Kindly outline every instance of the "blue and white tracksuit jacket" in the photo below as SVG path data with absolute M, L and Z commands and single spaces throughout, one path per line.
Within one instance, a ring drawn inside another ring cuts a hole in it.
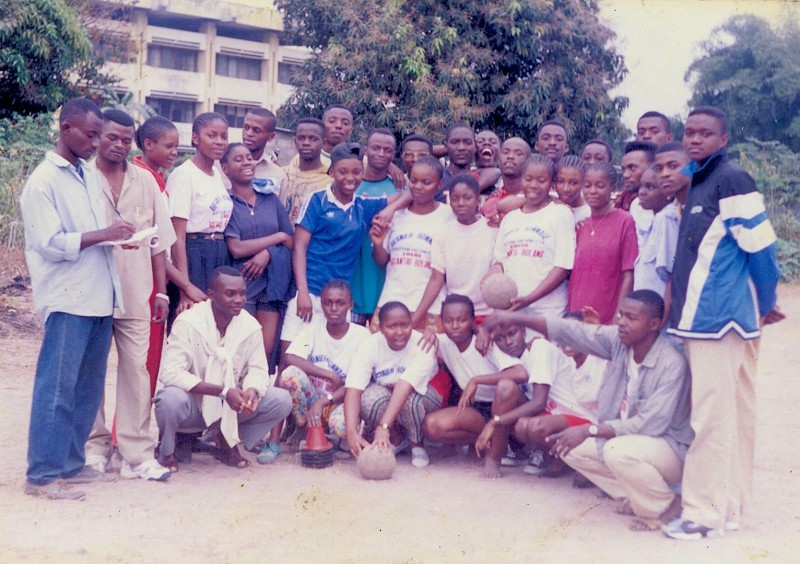
M 724 147 L 700 166 L 694 165 L 692 180 L 680 226 L 672 280 L 672 312 L 670 334 L 692 339 L 720 339 L 732 329 L 745 339 L 753 339 L 760 335 L 759 319 L 774 308 L 776 303 L 776 289 L 780 276 L 777 260 L 777 241 L 775 233 L 767 217 L 762 194 L 758 192 L 753 179 L 738 166 L 730 162 Z

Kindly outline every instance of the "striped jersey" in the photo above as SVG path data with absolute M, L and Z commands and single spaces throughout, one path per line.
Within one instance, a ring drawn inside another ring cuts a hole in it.
M 670 333 L 681 337 L 699 339 L 719 339 L 733 329 L 745 340 L 760 336 L 760 318 L 774 308 L 776 303 L 776 289 L 780 276 L 777 260 L 776 235 L 767 217 L 762 194 L 758 192 L 753 179 L 739 167 L 730 162 L 723 147 L 694 172 L 680 226 L 672 279 L 672 313 Z

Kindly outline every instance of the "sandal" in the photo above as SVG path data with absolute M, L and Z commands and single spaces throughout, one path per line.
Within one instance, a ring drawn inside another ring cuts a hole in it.
M 632 520 L 629 526 L 629 530 L 635 532 L 647 532 L 660 530 L 664 524 L 659 518 L 637 518 Z
M 164 456 L 157 456 L 156 458 L 158 462 L 162 466 L 166 468 L 172 473 L 178 472 L 178 461 L 175 454 Z
M 629 500 L 625 499 L 614 509 L 615 514 L 630 516 L 636 516 L 630 504 Z
M 248 468 L 251 464 L 247 459 L 243 458 L 241 454 L 236 446 L 230 447 L 225 441 L 224 437 L 219 434 L 213 438 L 216 447 L 216 451 L 212 453 L 215 458 L 224 464 L 231 467 L 242 469 Z

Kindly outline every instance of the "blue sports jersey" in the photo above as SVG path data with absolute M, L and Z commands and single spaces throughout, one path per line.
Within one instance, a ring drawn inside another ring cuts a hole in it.
M 387 197 L 369 198 L 361 196 L 355 196 L 350 204 L 343 204 L 335 198 L 330 187 L 313 193 L 306 201 L 299 213 L 297 224 L 307 230 L 311 235 L 306 255 L 306 274 L 309 293 L 318 296 L 327 282 L 333 279 L 343 279 L 351 284 L 355 268 L 356 258 L 361 247 L 362 239 L 369 229 L 373 218 L 388 205 Z
M 762 195 L 758 191 L 752 178 L 739 167 L 730 162 L 724 148 L 712 156 L 694 172 L 679 230 L 677 248 L 672 277 L 672 308 L 670 333 L 686 338 L 719 339 L 732 329 L 747 340 L 760 336 L 760 318 L 775 307 L 777 286 L 780 276 L 777 260 L 776 235 L 767 217 Z

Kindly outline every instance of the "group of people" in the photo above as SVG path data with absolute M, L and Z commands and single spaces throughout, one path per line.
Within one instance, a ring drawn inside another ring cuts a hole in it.
M 343 106 L 330 106 L 320 118 L 300 118 L 293 133 L 297 155 L 283 168 L 268 147 L 277 127 L 274 113 L 256 107 L 245 115 L 241 142 L 228 142 L 228 125 L 221 114 L 201 113 L 192 124 L 193 156 L 171 171 L 178 155 L 179 132 L 168 119 L 153 116 L 137 128 L 129 115 L 77 98 L 62 105 L 57 145 L 28 179 L 21 201 L 35 302 L 45 328 L 33 392 L 26 494 L 81 500 L 85 494 L 70 485 L 117 479 L 107 470 L 114 445 L 122 458 L 121 477 L 164 481 L 202 449 L 234 468 L 250 466 L 239 445 L 265 464 L 281 456 L 284 419 L 299 437 L 311 426 L 325 426 L 341 454 L 357 456 L 369 443 L 398 454 L 409 449 L 413 467 L 427 467 L 431 445 L 474 445 L 485 477 L 500 477 L 502 466 L 529 459 L 525 471 L 553 478 L 577 469 L 575 485 L 593 484 L 620 502 L 619 511 L 633 516 L 632 530 L 662 530 L 672 538 L 706 538 L 737 528 L 742 507 L 751 500 L 755 401 L 753 385 L 760 327 L 784 318 L 776 304 L 776 239 L 753 179 L 727 158 L 727 117 L 716 107 L 697 107 L 687 118 L 682 143 L 672 140 L 669 120 L 657 111 L 643 114 L 621 160 L 621 191 L 611 146 L 596 138 L 571 155 L 567 128 L 557 120 L 543 123 L 533 143 L 453 124 L 441 145 L 415 133 L 398 142 L 388 129 L 372 129 L 362 145 L 351 141 L 354 116 Z M 116 408 L 111 429 L 101 406 L 112 334 L 118 353 Z M 518 288 L 507 310 L 494 310 L 485 301 L 500 272 Z M 149 432 L 153 405 L 159 432 L 157 443 Z M 143 154 L 128 162 L 134 141 Z

